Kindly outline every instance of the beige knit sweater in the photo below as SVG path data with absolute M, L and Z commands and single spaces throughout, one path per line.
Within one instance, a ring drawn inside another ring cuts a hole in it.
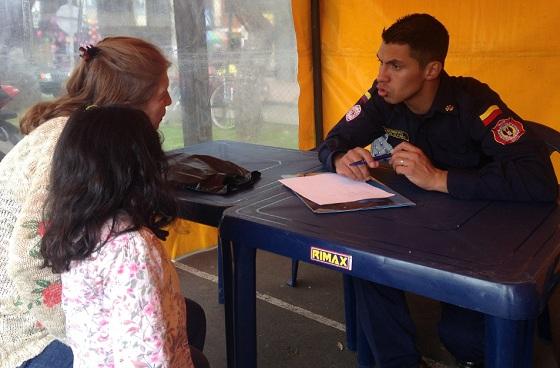
M 66 122 L 67 118 L 56 118 L 47 121 L 21 140 L 0 162 L 0 368 L 14 368 L 38 354 L 55 338 L 64 339 L 64 317 L 60 304 L 60 277 L 46 268 L 41 268 L 42 262 L 39 252 L 40 236 L 45 229 L 41 221 L 43 206 L 47 193 L 47 188 L 53 150 L 60 133 Z

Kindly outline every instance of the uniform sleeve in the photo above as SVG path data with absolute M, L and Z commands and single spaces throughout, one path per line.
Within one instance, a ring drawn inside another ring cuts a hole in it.
M 158 252 L 140 236 L 130 237 L 126 236 L 124 243 L 121 236 L 116 238 L 110 242 L 121 241 L 116 248 L 119 254 L 115 257 L 107 275 L 107 291 L 106 296 L 112 302 L 113 308 L 110 321 L 111 325 L 109 330 L 113 332 L 112 340 L 114 344 L 113 349 L 115 365 L 125 367 L 148 366 L 177 367 L 177 362 L 182 362 L 186 367 L 191 362 L 186 339 L 185 325 L 180 326 L 169 319 L 170 314 L 176 315 L 178 312 L 170 306 L 167 292 L 170 286 L 165 280 L 165 271 L 162 265 L 163 260 Z M 108 243 L 103 246 L 110 247 L 114 243 Z M 179 318 L 175 321 L 185 320 Z M 185 336 L 182 340 L 179 336 Z
M 61 290 L 60 275 L 52 273 L 50 268 L 43 268 L 43 259 L 39 252 L 40 242 L 44 229 L 42 220 L 43 208 L 47 195 L 47 189 L 51 158 L 56 141 L 52 136 L 44 138 L 43 145 L 37 154 L 37 162 L 29 167 L 27 175 L 29 182 L 21 183 L 22 186 L 28 186 L 24 200 L 9 241 L 7 271 L 16 288 L 21 307 L 32 313 L 38 322 L 46 328 L 50 334 L 60 339 L 64 339 L 64 315 L 60 304 L 61 298 Z
M 557 198 L 558 184 L 546 145 L 536 137 L 524 121 L 507 107 L 495 92 L 483 85 L 482 90 L 477 91 L 478 100 L 473 103 L 472 109 L 474 118 L 468 123 L 471 139 L 479 145 L 483 153 L 480 168 L 476 170 L 448 170 L 448 189 L 450 194 L 455 197 L 465 199 L 481 199 L 535 201 L 553 201 Z
M 332 129 L 328 134 L 324 142 L 320 145 L 318 150 L 319 158 L 325 168 L 330 171 L 335 171 L 333 164 L 333 159 L 336 154 L 340 153 L 344 153 L 353 148 L 358 147 L 364 147 L 371 143 L 374 139 L 384 134 L 382 126 L 383 116 L 382 109 L 374 82 L 374 86 L 356 102 Z

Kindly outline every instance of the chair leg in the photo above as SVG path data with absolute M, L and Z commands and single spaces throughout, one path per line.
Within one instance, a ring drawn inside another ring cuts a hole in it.
M 353 286 L 351 276 L 343 274 L 344 305 L 345 311 L 347 348 L 352 351 L 357 351 L 357 339 L 358 341 L 357 333 L 358 327 L 356 321 L 355 299 Z
M 297 285 L 297 278 L 299 262 L 297 259 L 292 259 L 292 266 L 291 275 L 291 279 L 287 281 L 287 284 L 292 287 L 296 287 Z
M 218 250 L 217 254 L 218 258 L 217 260 L 218 286 L 218 303 L 220 304 L 224 304 L 224 298 L 225 300 L 224 293 L 223 271 L 222 266 L 222 246 L 220 238 L 218 238 Z
M 552 342 L 553 351 L 556 358 L 558 364 L 560 364 L 560 313 L 557 312 L 560 310 L 560 290 L 556 289 L 552 294 L 549 300 L 548 307 L 549 312 L 554 311 L 551 313 L 549 313 L 549 320 L 550 324 L 549 327 L 550 335 Z

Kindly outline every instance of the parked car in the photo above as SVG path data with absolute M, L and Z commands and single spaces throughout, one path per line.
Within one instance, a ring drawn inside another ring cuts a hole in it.
M 70 72 L 71 71 L 52 68 L 47 70 L 39 72 L 39 85 L 41 93 L 48 95 L 51 95 L 55 97 L 60 96 L 64 88 L 65 83 L 69 76 Z
M 1 84 L 0 87 L 0 161 L 21 138 L 19 131 L 9 120 L 16 118 L 18 114 L 3 110 L 4 106 L 13 99 L 16 95 L 20 93 L 20 90 L 10 85 Z

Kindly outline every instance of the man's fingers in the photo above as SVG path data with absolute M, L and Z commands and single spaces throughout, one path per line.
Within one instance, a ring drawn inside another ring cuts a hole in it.
M 340 157 L 335 161 L 336 172 L 355 180 L 366 180 L 370 177 L 369 168 L 373 168 L 378 166 L 378 163 L 374 161 L 371 156 L 370 152 L 360 147 L 356 147 Z

